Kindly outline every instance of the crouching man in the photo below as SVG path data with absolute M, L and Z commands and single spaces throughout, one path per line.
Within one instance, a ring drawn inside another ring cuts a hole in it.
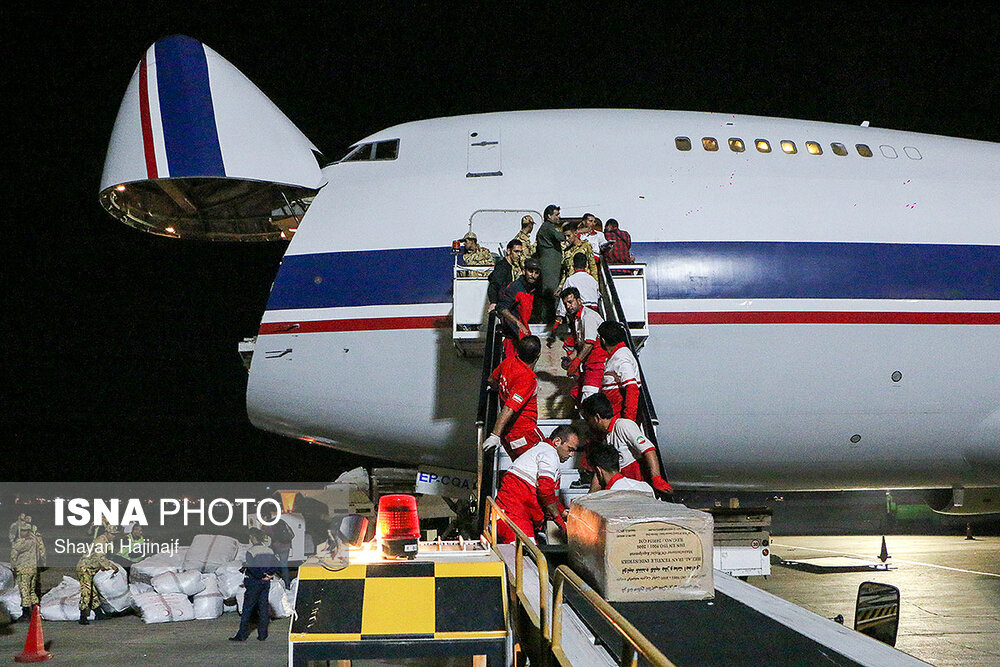
M 535 533 L 543 531 L 546 517 L 554 520 L 564 532 L 566 511 L 557 495 L 560 484 L 560 465 L 569 459 L 579 446 L 579 438 L 572 426 L 560 425 L 549 436 L 518 457 L 504 476 L 497 494 L 497 506 L 530 538 L 534 538 Z M 497 523 L 497 541 L 501 543 L 515 542 L 515 533 L 504 523 Z

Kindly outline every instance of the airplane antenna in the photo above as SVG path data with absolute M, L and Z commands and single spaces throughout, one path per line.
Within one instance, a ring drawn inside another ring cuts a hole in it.
M 868 120 L 864 120 L 861 124 L 861 127 L 869 127 L 869 122 Z

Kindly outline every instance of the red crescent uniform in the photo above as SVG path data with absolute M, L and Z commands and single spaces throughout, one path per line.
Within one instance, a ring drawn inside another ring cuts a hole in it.
M 601 346 L 597 333 L 597 329 L 604 321 L 600 314 L 590 308 L 582 307 L 573 318 L 573 335 L 574 343 L 582 340 L 583 344 L 590 343 L 592 348 L 580 370 L 580 378 L 577 385 L 571 392 L 571 396 L 576 400 L 582 400 L 588 396 L 599 391 L 602 381 L 605 365 L 608 355 Z
M 636 421 L 640 383 L 637 360 L 624 342 L 614 347 L 605 364 L 601 380 L 600 391 L 608 397 L 612 405 L 615 415 Z
M 606 490 L 623 491 L 638 491 L 652 496 L 655 495 L 652 487 L 644 482 L 626 477 L 619 473 L 615 473 L 609 480 Z
M 620 472 L 625 477 L 636 480 L 642 480 L 641 466 L 638 460 L 647 452 L 654 449 L 653 445 L 644 435 L 638 425 L 630 419 L 616 417 L 611 420 L 605 442 L 616 449 L 619 454 Z
M 533 370 L 518 357 L 512 356 L 503 360 L 492 373 L 491 378 L 499 384 L 498 392 L 503 407 L 509 407 L 514 411 L 514 415 L 505 434 L 501 436 L 503 440 L 513 450 L 512 458 L 517 458 L 520 454 L 541 441 L 542 435 L 537 426 L 538 411 L 537 406 L 537 379 Z
M 500 291 L 497 306 L 498 311 L 506 310 L 517 316 L 521 323 L 528 327 L 532 313 L 534 298 L 534 292 L 529 290 L 523 276 L 509 284 Z M 505 356 L 510 357 L 515 356 L 515 349 L 512 338 L 515 333 L 514 327 L 504 319 L 503 326 L 506 335 L 503 343 Z M 516 330 L 517 340 L 526 336 L 523 332 L 518 329 Z
M 557 505 L 561 515 L 564 508 L 557 495 L 560 482 L 560 460 L 554 445 L 547 441 L 541 441 L 517 458 L 504 476 L 497 494 L 497 504 L 512 521 L 530 537 L 543 528 L 545 518 L 544 507 L 553 503 Z M 505 524 L 499 523 L 497 527 L 497 538 L 500 543 L 514 542 L 515 535 Z M 560 515 L 558 522 L 563 523 Z

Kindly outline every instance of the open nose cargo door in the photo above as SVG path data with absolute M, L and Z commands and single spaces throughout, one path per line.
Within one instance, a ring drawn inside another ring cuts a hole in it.
M 192 239 L 257 241 L 290 238 L 309 203 L 324 183 L 315 147 L 253 83 L 221 56 L 195 39 L 177 35 L 163 38 L 148 48 L 130 81 L 113 130 L 100 187 L 100 202 L 115 218 L 138 229 L 163 236 Z

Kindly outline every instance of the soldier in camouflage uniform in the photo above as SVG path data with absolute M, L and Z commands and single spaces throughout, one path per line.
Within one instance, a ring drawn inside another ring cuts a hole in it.
M 476 235 L 470 232 L 465 235 L 466 252 L 463 255 L 463 263 L 467 266 L 494 266 L 494 261 L 493 256 L 488 249 L 479 246 Z
M 578 225 L 574 223 L 566 223 L 563 230 L 566 242 L 563 252 L 560 279 L 560 290 L 566 278 L 574 273 L 573 258 L 576 254 L 586 254 L 588 259 L 587 272 L 597 280 L 599 276 L 592 246 L 588 241 L 581 240 L 578 231 Z
M 90 553 L 84 555 L 78 562 L 76 571 L 80 584 L 80 600 L 79 604 L 80 614 L 79 624 L 84 625 L 89 624 L 89 613 L 92 608 L 99 620 L 103 618 L 104 614 L 100 607 L 100 595 L 93 580 L 94 576 L 98 571 L 111 569 L 117 572 L 119 568 L 109 560 L 106 554 L 114 553 L 113 547 L 118 526 L 112 526 L 105 523 L 105 532 L 98 537 L 92 542 Z
M 24 617 L 30 618 L 32 607 L 39 603 L 38 591 L 39 585 L 39 566 L 44 563 L 45 555 L 45 548 L 42 539 L 28 522 L 19 521 L 18 530 L 18 537 L 13 543 L 11 553 L 11 566 L 14 571 L 21 598 L 21 604 Z
M 521 229 L 514 238 L 522 242 L 523 252 L 515 259 L 515 263 L 512 265 L 513 273 L 513 279 L 515 280 L 521 276 L 523 272 L 523 264 L 525 260 L 535 254 L 535 244 L 531 242 L 531 234 L 534 224 L 534 218 L 530 215 L 524 215 L 521 221 Z

